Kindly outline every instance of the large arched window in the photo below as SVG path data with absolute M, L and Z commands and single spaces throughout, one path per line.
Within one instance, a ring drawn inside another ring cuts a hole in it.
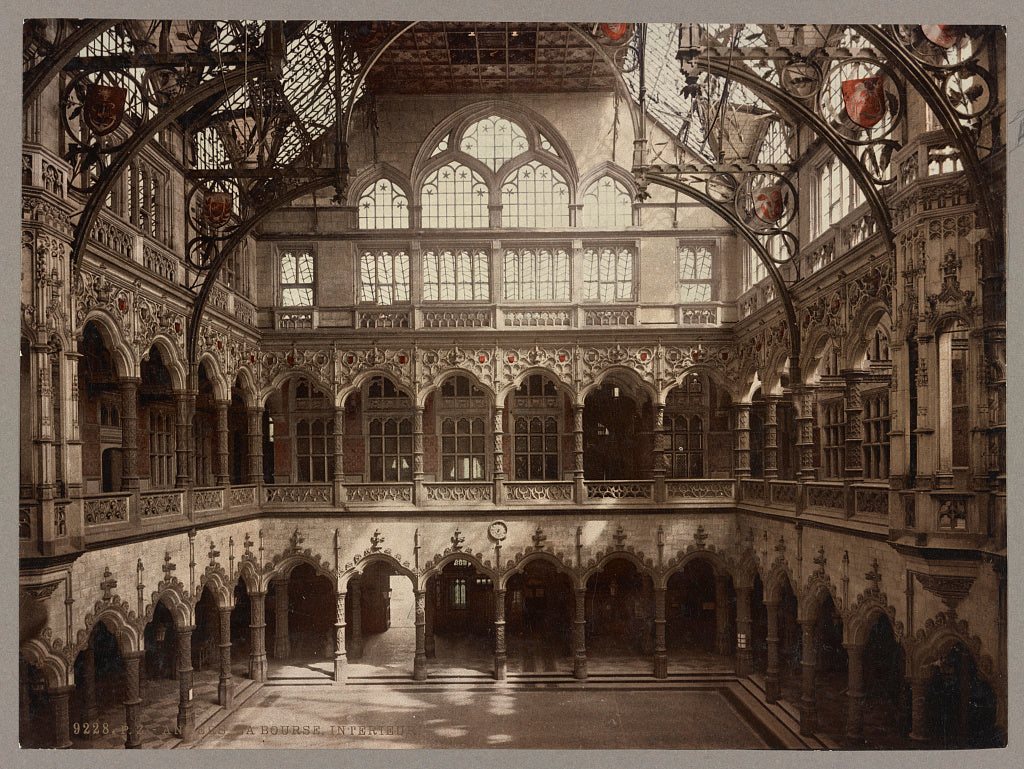
M 605 175 L 589 186 L 583 196 L 583 226 L 615 228 L 631 226 L 632 222 L 632 199 L 629 191 L 623 183 L 609 175 Z
M 459 146 L 462 151 L 488 165 L 492 171 L 496 171 L 506 162 L 528 150 L 528 142 L 526 134 L 519 125 L 505 118 L 497 116 L 490 116 L 474 123 L 466 129 L 462 136 Z
M 533 161 L 512 171 L 503 182 L 501 189 L 502 211 L 502 222 L 504 227 L 529 227 L 538 228 L 567 227 L 569 223 L 568 203 L 569 199 L 567 184 L 561 174 L 539 161 Z
M 408 208 L 408 199 L 404 191 L 389 179 L 382 178 L 366 187 L 359 199 L 358 205 L 359 213 L 359 228 L 367 230 L 372 229 L 403 229 L 409 227 Z
M 475 228 L 488 226 L 488 190 L 484 179 L 474 170 L 455 160 L 430 173 L 421 188 L 422 223 L 425 228 Z

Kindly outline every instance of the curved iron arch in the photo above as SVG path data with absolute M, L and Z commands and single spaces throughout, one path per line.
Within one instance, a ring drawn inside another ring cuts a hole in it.
M 53 51 L 23 75 L 23 107 L 31 104 L 59 73 L 82 49 L 108 29 L 118 24 L 116 20 L 104 19 L 100 20 L 87 20 L 71 34 Z

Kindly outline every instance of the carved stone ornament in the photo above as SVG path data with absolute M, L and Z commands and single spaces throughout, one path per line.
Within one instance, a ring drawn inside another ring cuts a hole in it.
M 940 598 L 945 605 L 951 609 L 955 609 L 963 598 L 968 595 L 975 580 L 974 576 L 933 575 L 920 573 L 915 573 L 916 578 L 927 591 Z

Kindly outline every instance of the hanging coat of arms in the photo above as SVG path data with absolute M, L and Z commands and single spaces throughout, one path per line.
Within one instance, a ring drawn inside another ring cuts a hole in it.
M 866 78 L 846 80 L 842 81 L 842 92 L 847 114 L 854 123 L 862 128 L 869 129 L 875 125 L 884 117 L 887 105 L 884 87 L 884 78 L 880 76 Z
M 203 204 L 203 215 L 204 219 L 211 227 L 218 228 L 223 226 L 229 219 L 232 213 L 232 195 L 228 192 L 215 191 L 209 193 L 204 197 Z
M 785 201 L 780 184 L 772 186 L 753 189 L 751 193 L 753 198 L 754 210 L 758 218 L 767 223 L 772 224 L 778 221 L 785 211 Z
M 84 102 L 83 119 L 92 133 L 97 136 L 103 136 L 115 130 L 121 123 L 123 119 L 127 90 L 123 88 L 95 83 L 90 83 L 87 89 Z
M 963 36 L 961 25 L 941 24 L 933 25 L 921 25 L 921 29 L 926 38 L 933 43 L 941 48 L 948 49 L 958 44 Z

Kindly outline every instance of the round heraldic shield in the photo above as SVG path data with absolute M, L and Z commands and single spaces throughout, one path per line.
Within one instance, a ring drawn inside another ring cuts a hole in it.
M 232 213 L 232 197 L 231 193 L 225 192 L 211 192 L 206 195 L 203 201 L 203 214 L 204 218 L 209 225 L 215 228 L 222 227 L 229 219 Z
M 619 41 L 626 33 L 629 27 L 628 23 L 601 23 L 600 26 L 601 31 L 612 41 Z
M 123 88 L 92 83 L 87 88 L 84 105 L 83 116 L 85 123 L 95 136 L 103 136 L 115 130 L 122 122 L 127 91 Z
M 948 49 L 958 44 L 963 36 L 962 25 L 940 24 L 934 25 L 921 25 L 921 29 L 923 33 L 928 40 L 941 48 Z
M 886 100 L 884 86 L 884 78 L 880 76 L 866 78 L 846 80 L 842 81 L 842 92 L 847 114 L 854 123 L 862 128 L 869 129 L 878 123 L 884 117 L 886 110 Z
M 780 185 L 752 189 L 752 194 L 755 213 L 759 219 L 769 224 L 777 222 L 782 216 L 785 211 L 785 201 L 782 189 Z

